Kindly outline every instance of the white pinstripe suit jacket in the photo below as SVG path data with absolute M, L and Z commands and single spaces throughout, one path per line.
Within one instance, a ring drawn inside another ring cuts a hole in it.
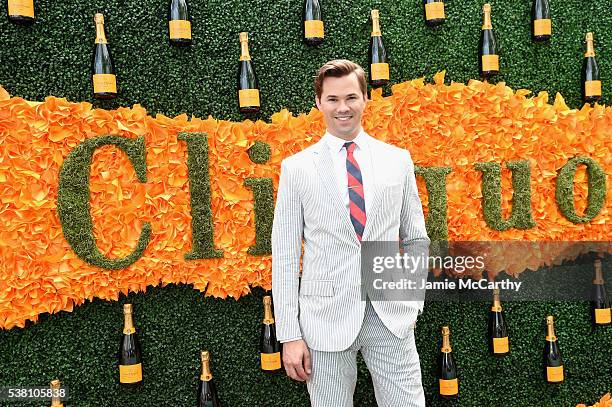
M 331 154 L 324 142 L 319 142 L 283 160 L 274 215 L 272 235 L 272 279 L 277 337 L 281 341 L 303 338 L 310 348 L 321 351 L 339 351 L 347 349 L 357 337 L 364 318 L 365 302 L 361 298 L 361 246 L 351 222 L 348 209 L 342 203 L 334 173 Z M 400 241 L 404 248 L 409 248 L 413 243 L 428 244 L 422 207 L 417 190 L 413 163 L 408 151 L 375 139 L 368 135 L 368 146 L 371 150 L 374 186 L 372 206 L 368 213 L 362 240 L 374 241 Z M 407 336 L 423 306 L 423 301 L 372 301 L 373 306 L 379 317 L 391 332 L 402 339 Z M 300 280 L 300 259 L 302 267 Z

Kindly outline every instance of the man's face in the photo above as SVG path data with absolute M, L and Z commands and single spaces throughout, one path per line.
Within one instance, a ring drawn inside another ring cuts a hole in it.
M 351 140 L 357 136 L 361 128 L 361 117 L 367 101 L 367 96 L 362 94 L 357 77 L 355 73 L 341 77 L 326 77 L 323 82 L 321 98 L 316 97 L 316 103 L 317 107 L 323 114 L 328 131 L 333 135 L 346 140 Z

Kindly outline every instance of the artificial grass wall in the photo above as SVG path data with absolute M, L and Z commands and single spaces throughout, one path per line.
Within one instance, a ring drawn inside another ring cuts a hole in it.
M 238 301 L 206 298 L 191 287 L 170 285 L 164 288 L 151 288 L 145 293 L 131 294 L 117 302 L 95 300 L 68 312 L 42 317 L 41 321 L 26 328 L 0 332 L 0 385 L 47 385 L 52 378 L 60 378 L 71 394 L 71 406 L 87 407 L 136 406 L 194 406 L 200 366 L 199 350 L 211 350 L 213 374 L 224 406 L 308 407 L 309 403 L 305 385 L 281 376 L 268 376 L 259 371 L 258 337 L 263 310 L 262 301 L 263 291 L 259 289 Z M 427 303 L 416 327 L 417 347 L 420 355 L 423 381 L 428 406 L 511 406 L 568 407 L 579 401 L 593 402 L 612 387 L 612 349 L 609 345 L 612 334 L 611 328 L 593 329 L 590 324 L 588 302 L 516 302 L 503 304 L 509 326 L 511 354 L 502 360 L 488 356 L 486 338 L 486 316 L 491 304 L 480 302 L 432 302 Z M 135 320 L 143 348 L 145 385 L 140 392 L 123 392 L 118 385 L 117 353 L 123 320 L 122 307 L 123 302 L 132 302 L 135 308 Z M 437 396 L 436 358 L 440 347 L 440 329 L 445 323 L 451 326 L 451 339 L 460 377 L 460 399 L 444 403 Z M 566 382 L 559 386 L 545 385 L 542 373 L 542 355 L 545 333 L 545 317 L 549 313 L 555 316 L 556 330 L 566 368 Z M 361 359 L 354 404 L 359 407 L 376 407 L 371 380 Z M 32 402 L 18 405 L 39 407 L 47 404 Z
M 307 48 L 301 41 L 300 1 L 232 0 L 191 1 L 194 45 L 182 50 L 167 45 L 166 0 L 67 1 L 35 0 L 37 20 L 32 28 L 19 28 L 0 17 L 0 83 L 13 95 L 36 101 L 52 94 L 75 101 L 92 101 L 89 69 L 94 35 L 93 13 L 103 11 L 118 78 L 119 98 L 93 104 L 107 109 L 139 103 L 153 113 L 172 115 L 183 113 L 241 121 L 235 94 L 239 31 L 250 32 L 250 48 L 262 91 L 262 120 L 285 106 L 295 113 L 307 111 L 314 105 L 311 77 L 322 63 L 333 58 L 349 58 L 366 66 L 370 26 L 369 9 L 380 8 L 383 37 L 390 59 L 392 84 L 446 69 L 448 79 L 463 82 L 477 77 L 477 46 L 481 21 L 482 2 L 469 0 L 447 1 L 447 23 L 435 30 L 424 26 L 420 1 L 322 0 L 327 39 L 319 48 Z M 193 405 L 198 371 L 198 351 L 205 347 L 213 352 L 213 368 L 225 406 L 307 406 L 306 388 L 283 377 L 267 378 L 258 373 L 257 337 L 261 315 L 261 290 L 238 301 L 205 298 L 189 287 L 151 288 L 146 294 L 132 294 L 124 301 L 133 301 L 146 359 L 145 378 L 147 384 L 141 393 L 127 394 L 117 391 L 115 357 L 121 322 L 121 302 L 112 303 L 96 300 L 71 312 L 47 317 L 27 328 L 0 332 L 0 385 L 45 385 L 53 378 L 59 377 L 72 391 L 72 406 L 184 406 Z M 461 376 L 461 399 L 455 405 L 471 406 L 506 405 L 569 406 L 576 402 L 592 402 L 605 392 L 612 390 L 611 328 L 591 330 L 587 302 L 506 304 L 505 308 L 512 333 L 512 355 L 500 361 L 488 358 L 484 341 L 488 304 L 430 302 L 418 323 L 417 338 L 429 406 L 442 404 L 436 397 L 435 358 L 439 345 L 439 327 L 449 323 Z M 585 32 L 593 31 L 603 85 L 603 102 L 610 101 L 608 76 L 612 43 L 608 28 L 612 23 L 608 0 L 550 0 L 554 34 L 550 43 L 534 44 L 530 41 L 529 20 L 530 1 L 492 2 L 493 22 L 499 44 L 501 74 L 493 81 L 505 80 L 510 87 L 562 93 L 571 107 L 580 107 L 580 72 Z M 568 367 L 567 383 L 558 387 L 544 386 L 541 376 L 541 354 L 544 332 L 544 319 L 548 312 L 556 316 L 558 335 Z M 373 392 L 366 375 L 361 375 L 356 392 L 356 406 L 374 406 Z M 0 3 L 0 12 L 6 12 L 6 2 Z
M 206 118 L 210 113 L 217 118 L 239 120 L 235 90 L 240 30 L 249 32 L 251 53 L 261 88 L 264 120 L 284 106 L 294 112 L 308 111 L 315 103 L 311 77 L 322 63 L 333 58 L 348 58 L 367 66 L 367 50 L 371 28 L 369 12 L 372 7 L 380 9 L 383 37 L 391 65 L 391 82 L 396 83 L 424 75 L 429 78 L 437 71 L 447 69 L 447 79 L 464 82 L 478 76 L 477 46 L 482 22 L 482 0 L 447 0 L 447 21 L 438 29 L 426 28 L 420 0 L 322 0 L 326 38 L 319 48 L 306 47 L 301 41 L 301 0 L 193 0 L 189 1 L 193 24 L 193 46 L 184 50 L 167 45 L 167 0 L 123 0 L 71 1 L 35 0 L 37 20 L 32 28 L 18 28 L 1 18 L 0 82 L 11 94 L 33 100 L 40 100 L 49 95 L 64 96 L 73 101 L 91 101 L 90 64 L 95 31 L 92 18 L 95 12 L 104 12 L 107 34 L 117 72 L 119 98 L 110 102 L 96 102 L 97 106 L 112 108 L 140 103 L 152 113 L 160 112 L 170 115 L 186 113 Z M 608 83 L 612 45 L 609 29 L 612 23 L 608 0 L 550 0 L 553 36 L 549 43 L 535 44 L 530 41 L 530 0 L 493 2 L 492 17 L 499 48 L 501 74 L 493 81 L 504 80 L 514 88 L 525 88 L 535 91 L 561 92 L 570 106 L 580 106 L 580 73 L 586 31 L 592 31 L 603 84 L 603 102 L 609 102 L 612 84 Z M 0 10 L 5 13 L 7 3 L 3 0 Z

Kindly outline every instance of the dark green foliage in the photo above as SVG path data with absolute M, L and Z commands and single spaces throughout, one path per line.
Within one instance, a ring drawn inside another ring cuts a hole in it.
M 253 191 L 256 235 L 256 244 L 247 250 L 248 254 L 253 255 L 264 255 L 272 253 L 271 243 L 272 227 L 274 212 L 274 190 L 273 183 L 271 178 L 247 178 L 244 183 L 245 186 Z
M 258 338 L 263 310 L 261 299 L 265 293 L 260 289 L 239 300 L 204 297 L 190 286 L 170 285 L 164 288 L 149 288 L 147 293 L 131 294 L 117 302 L 97 300 L 58 315 L 42 315 L 39 322 L 23 329 L 0 331 L 0 385 L 47 385 L 52 378 L 60 378 L 72 393 L 72 404 L 80 407 L 141 406 L 194 406 L 199 370 L 199 350 L 211 350 L 213 372 L 222 401 L 227 406 L 266 406 L 305 407 L 309 405 L 305 385 L 294 382 L 284 376 L 270 377 L 259 372 Z M 460 378 L 460 401 L 453 404 L 463 406 L 487 406 L 502 402 L 504 406 L 536 405 L 550 407 L 571 406 L 580 401 L 593 402 L 610 389 L 612 349 L 607 345 L 612 337 L 611 328 L 591 328 L 588 302 L 509 302 L 502 304 L 509 325 L 511 354 L 499 361 L 487 355 L 486 318 L 490 303 L 434 302 L 427 303 L 416 328 L 423 380 L 428 406 L 442 406 L 436 395 L 435 361 L 440 345 L 441 325 L 449 325 Z M 117 383 L 117 355 L 122 324 L 122 305 L 126 301 L 134 304 L 136 326 L 143 346 L 145 386 L 141 393 L 131 394 L 122 392 Z M 568 372 L 566 383 L 557 389 L 545 386 L 541 368 L 545 331 L 545 318 L 549 313 L 555 316 L 556 331 Z M 361 358 L 354 405 L 361 407 L 375 407 L 372 385 Z M 42 403 L 25 403 L 19 405 L 40 407 Z
M 93 265 L 107 269 L 123 269 L 137 261 L 142 255 L 150 239 L 151 229 L 150 223 L 144 222 L 137 246 L 128 256 L 118 259 L 111 259 L 104 256 L 97 248 L 93 231 L 93 225 L 90 213 L 90 190 L 89 186 L 90 170 L 93 154 L 97 148 L 107 145 L 113 145 L 123 150 L 134 167 L 139 181 L 143 183 L 147 182 L 146 167 L 146 154 L 144 138 L 132 139 L 110 135 L 87 139 L 77 146 L 66 158 L 62 165 L 60 172 L 57 209 L 64 237 L 76 254 L 83 260 Z
M 428 237 L 433 241 L 439 240 L 444 241 L 448 239 L 448 233 L 447 212 L 448 208 L 447 201 L 446 177 L 451 171 L 451 167 L 425 167 L 415 166 L 415 174 L 424 178 L 426 185 L 428 196 L 428 212 L 426 220 L 426 226 Z
M 556 199 L 560 212 L 569 220 L 574 223 L 585 223 L 590 221 L 600 212 L 604 205 L 606 194 L 606 175 L 604 169 L 594 160 L 588 157 L 575 157 L 559 170 L 556 188 Z M 581 164 L 587 166 L 588 182 L 588 204 L 583 217 L 578 215 L 575 210 L 573 189 L 574 183 L 574 178 L 577 168 Z
M 483 214 L 485 221 L 490 229 L 502 231 L 512 228 L 523 229 L 527 229 L 535 227 L 536 223 L 533 218 L 531 208 L 530 169 L 529 162 L 525 160 L 519 161 L 510 161 L 506 163 L 506 167 L 512 171 L 512 185 L 513 189 L 512 207 L 511 214 L 507 220 L 503 218 L 502 211 L 501 168 L 501 164 L 492 162 L 488 163 L 476 163 L 475 168 L 482 172 L 482 190 L 483 196 L 482 200 Z
M 270 158 L 271 154 L 271 148 L 269 144 L 257 140 L 247 151 L 250 159 L 253 163 L 260 164 L 264 164 L 268 162 Z
M 168 45 L 167 4 L 165 0 L 126 1 L 122 0 L 76 1 L 36 0 L 37 20 L 32 27 L 22 29 L 0 18 L 1 57 L 0 83 L 11 94 L 31 100 L 42 100 L 49 95 L 65 97 L 72 101 L 92 101 L 90 67 L 95 32 L 93 18 L 95 12 L 104 12 L 107 34 L 117 73 L 119 96 L 113 101 L 94 101 L 96 107 L 113 108 L 141 103 L 150 113 L 160 112 L 170 116 L 186 113 L 206 118 L 209 114 L 220 119 L 241 120 L 237 104 L 236 77 L 240 49 L 238 35 L 241 30 L 249 32 L 251 56 L 260 82 L 263 120 L 285 107 L 296 113 L 308 111 L 314 104 L 314 91 L 311 79 L 318 67 L 331 58 L 348 58 L 366 66 L 371 26 L 369 14 L 371 8 L 380 8 L 382 34 L 391 67 L 391 84 L 422 76 L 429 78 L 446 68 L 448 80 L 463 82 L 478 77 L 478 42 L 482 20 L 482 0 L 454 0 L 446 3 L 446 22 L 435 30 L 425 27 L 421 1 L 373 0 L 335 0 L 322 2 L 326 38 L 319 47 L 307 47 L 301 40 L 301 0 L 276 1 L 264 0 L 214 0 L 189 2 L 193 25 L 193 45 L 184 49 Z M 608 35 L 612 20 L 608 0 L 551 1 L 552 37 L 549 43 L 533 44 L 530 38 L 530 1 L 492 2 L 492 17 L 500 54 L 500 74 L 494 81 L 506 81 L 513 89 L 526 88 L 536 92 L 547 90 L 553 98 L 556 92 L 561 92 L 571 107 L 580 107 L 580 75 L 586 31 L 592 31 L 603 84 L 603 103 L 610 103 L 610 87 L 607 81 L 612 51 L 612 36 Z M 0 2 L 0 12 L 6 13 L 6 2 Z
M 192 237 L 193 246 L 191 252 L 185 254 L 185 259 L 190 260 L 196 259 L 217 258 L 223 257 L 223 251 L 219 249 L 214 249 L 214 228 L 212 216 L 211 203 L 211 195 L 208 150 L 208 136 L 204 133 L 179 133 L 178 139 L 187 142 L 188 166 L 188 171 L 190 194 Z

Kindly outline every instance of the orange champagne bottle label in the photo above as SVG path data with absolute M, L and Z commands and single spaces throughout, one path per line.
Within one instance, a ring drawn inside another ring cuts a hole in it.
M 538 36 L 547 35 L 551 35 L 552 30 L 551 25 L 551 20 L 549 19 L 537 19 L 539 20 L 534 20 L 533 25 L 534 23 L 534 35 Z
M 120 375 L 120 382 L 128 384 L 133 383 L 137 383 L 142 381 L 142 363 L 132 365 L 119 365 Z
M 509 352 L 509 339 L 508 337 L 504 337 L 502 338 L 493 338 L 493 349 L 494 353 L 499 354 L 505 353 Z
M 281 355 L 279 351 L 275 353 L 269 354 L 265 353 L 261 353 L 261 366 L 262 370 L 276 370 L 281 368 Z
M 373 63 L 375 64 L 371 64 L 371 79 L 374 80 L 389 80 L 389 64 L 387 63 Z
M 444 19 L 445 17 L 444 2 L 435 2 L 433 3 L 429 3 L 425 4 L 425 11 L 427 20 L 438 19 Z
M 562 382 L 564 379 L 564 375 L 563 366 L 552 367 L 548 366 L 547 369 L 547 380 L 550 382 Z
M 239 103 L 240 107 L 260 106 L 260 95 L 258 89 L 243 89 L 239 91 Z
M 458 380 L 457 378 L 449 380 L 439 379 L 439 388 L 440 394 L 446 396 L 450 396 L 457 395 L 458 393 Z
M 305 38 L 324 38 L 324 25 L 323 21 L 319 20 L 304 20 L 305 30 Z
M 171 39 L 192 39 L 191 28 L 191 22 L 187 20 L 169 20 L 169 34 Z
M 595 322 L 598 324 L 607 324 L 611 322 L 612 322 L 611 308 L 606 308 L 604 309 L 595 309 Z
M 30 17 L 34 18 L 34 5 L 33 0 L 8 0 L 8 15 L 16 15 Z
M 499 71 L 499 55 L 495 54 L 493 55 L 482 55 L 482 70 L 485 71 Z
M 113 74 L 93 74 L 93 81 L 94 93 L 117 93 L 116 80 L 116 76 Z
M 602 92 L 601 87 L 601 82 L 600 80 L 597 80 L 593 81 L 585 81 L 585 96 L 601 96 Z

